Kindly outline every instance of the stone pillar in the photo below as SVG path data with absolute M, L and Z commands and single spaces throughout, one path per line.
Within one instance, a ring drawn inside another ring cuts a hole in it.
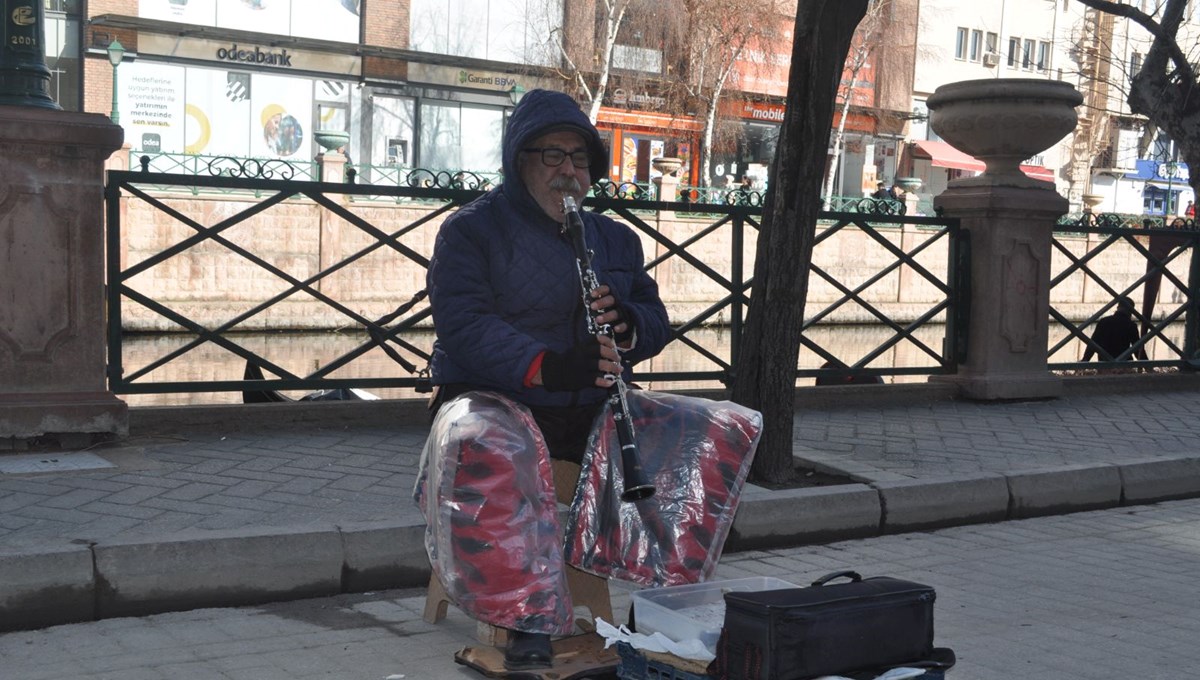
M 22 106 L 0 106 L 0 241 L 0 439 L 22 440 L 55 435 L 108 435 L 128 432 L 127 406 L 106 388 L 103 172 L 105 160 L 122 145 L 123 131 L 104 115 L 60 112 Z
M 971 239 L 970 314 L 967 359 L 954 378 L 964 397 L 986 400 L 1055 397 L 1062 393 L 1062 380 L 1047 370 L 1049 291 L 1052 228 L 1058 217 L 1067 212 L 1068 201 L 1054 191 L 1008 187 L 952 187 L 935 198 L 935 205 L 942 208 L 946 217 L 958 217 Z
M 348 159 L 346 155 L 333 151 L 325 151 L 315 157 L 318 164 L 320 181 L 331 183 L 343 183 L 345 180 L 345 168 Z
M 1061 395 L 1062 379 L 1047 370 L 1051 237 L 1057 218 L 1068 211 L 1068 200 L 1056 193 L 1054 184 L 1029 178 L 1018 169 L 1021 162 L 1053 145 L 1074 128 L 1081 95 L 1070 85 L 1055 81 L 1024 79 L 989 79 L 948 84 L 938 89 L 928 101 L 933 129 L 953 146 L 986 162 L 987 170 L 982 176 L 955 181 L 934 200 L 947 217 L 958 217 L 971 239 L 970 315 L 967 360 L 950 380 L 958 384 L 963 397 L 985 400 L 1047 398 Z

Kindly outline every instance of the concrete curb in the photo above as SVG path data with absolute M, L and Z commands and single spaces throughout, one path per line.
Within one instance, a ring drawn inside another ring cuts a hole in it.
M 368 590 L 425 586 L 430 574 L 423 541 L 423 525 L 411 522 L 316 526 L 175 536 L 164 540 L 62 545 L 0 553 L 0 631 L 26 629 L 118 616 L 133 616 L 203 607 L 235 606 Z M 928 480 L 887 481 L 778 491 L 747 487 L 726 546 L 726 552 L 789 547 L 910 531 L 1200 496 L 1200 456 L 1136 461 L 1125 465 L 1072 466 L 1007 474 L 963 476 Z
M 1003 474 L 954 477 L 927 482 L 915 480 L 880 482 L 873 484 L 880 496 L 882 513 L 881 524 L 884 533 L 898 533 L 967 524 L 999 521 L 1007 519 L 1009 506 L 1009 487 Z

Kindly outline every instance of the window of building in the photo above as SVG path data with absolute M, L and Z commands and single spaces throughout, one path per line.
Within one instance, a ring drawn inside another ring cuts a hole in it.
M 662 72 L 662 51 L 653 49 L 618 44 L 614 45 L 612 66 L 616 68 L 658 74 Z
M 412 0 L 410 14 L 410 45 L 413 50 L 526 64 L 553 65 L 559 52 L 556 43 L 562 27 L 562 13 L 561 0 Z
M 369 98 L 371 128 L 370 132 L 371 146 L 369 163 L 373 165 L 385 165 L 407 167 L 412 165 L 412 141 L 415 136 L 415 121 L 416 98 L 376 95 Z
M 46 7 L 44 41 L 46 65 L 50 73 L 48 88 L 50 97 L 66 111 L 81 111 L 80 95 L 81 91 L 80 79 L 82 70 L 79 42 L 79 20 L 77 3 L 64 0 L 48 0 Z
M 988 32 L 986 35 L 985 47 L 988 54 L 998 54 L 998 34 L 993 32 Z
M 1141 54 L 1135 51 L 1130 54 L 1130 56 L 1128 77 L 1131 78 L 1137 74 L 1141 69 L 1143 59 Z
M 1050 62 L 1051 54 L 1051 45 L 1049 42 L 1041 41 L 1038 44 L 1038 50 L 1037 71 L 1047 71 L 1051 66 Z
M 980 61 L 982 54 L 983 31 L 977 30 L 972 30 L 970 40 L 970 60 L 976 62 Z
M 1010 38 L 1007 59 L 1007 66 L 1015 68 L 1017 67 L 1020 50 L 1020 38 Z
M 424 168 L 486 172 L 497 172 L 502 166 L 501 146 L 504 118 L 503 108 L 436 100 L 423 100 L 420 107 L 420 140 L 416 164 Z
M 1031 69 L 1034 64 L 1034 54 L 1036 42 L 1030 39 L 1026 39 L 1023 44 L 1022 61 L 1022 68 L 1027 69 Z
M 959 27 L 957 30 L 956 37 L 955 58 L 961 60 L 965 60 L 967 56 L 968 29 L 964 27 Z

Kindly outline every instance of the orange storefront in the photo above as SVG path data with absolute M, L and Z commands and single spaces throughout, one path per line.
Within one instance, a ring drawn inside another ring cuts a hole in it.
M 689 116 L 680 116 L 651 111 L 625 109 L 605 106 L 598 113 L 597 126 L 611 150 L 610 180 L 645 183 L 659 174 L 650 163 L 655 157 L 676 156 L 684 159 L 684 166 L 679 172 L 681 184 L 692 185 L 697 173 L 695 152 L 703 126 L 701 121 Z

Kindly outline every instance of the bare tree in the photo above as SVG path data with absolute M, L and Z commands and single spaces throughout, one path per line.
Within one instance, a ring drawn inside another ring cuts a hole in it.
M 785 118 L 771 173 L 772 178 L 764 219 L 758 239 L 751 299 L 740 356 L 734 358 L 737 369 L 733 387 L 733 400 L 763 412 L 766 427 L 751 471 L 754 478 L 774 482 L 788 481 L 794 474 L 792 452 L 796 373 L 808 280 L 807 276 L 821 203 L 820 193 L 837 91 L 856 27 L 867 11 L 868 0 L 800 0 L 797 8 Z
M 843 151 L 845 127 L 852 106 L 855 102 L 856 85 L 864 71 L 871 65 L 876 48 L 881 45 L 893 8 L 893 0 L 873 0 L 869 5 L 865 16 L 858 26 L 845 64 L 843 78 L 837 93 L 840 117 L 833 135 L 832 155 L 822 192 L 824 209 L 830 209 L 834 183 Z
M 1130 79 L 1127 100 L 1132 112 L 1146 117 L 1153 125 L 1167 133 L 1178 145 L 1181 155 L 1191 170 L 1189 183 L 1195 194 L 1200 195 L 1200 81 L 1197 74 L 1196 54 L 1189 54 L 1182 49 L 1179 40 L 1189 0 L 1167 0 L 1154 3 L 1155 10 L 1152 14 L 1144 12 L 1133 4 L 1122 4 L 1105 0 L 1079 0 L 1083 5 L 1116 16 L 1128 19 L 1147 31 L 1152 40 L 1140 69 Z
M 630 8 L 642 0 L 547 0 L 546 12 L 563 12 L 562 21 L 556 23 L 546 36 L 549 46 L 559 52 L 561 64 L 557 70 L 564 81 L 574 84 L 577 97 L 583 101 L 592 124 L 596 122 L 614 68 L 614 55 L 622 27 L 626 24 Z
M 677 84 L 684 89 L 703 120 L 700 175 L 699 184 L 706 186 L 711 175 L 712 148 L 718 123 L 717 117 L 721 98 L 740 68 L 765 68 L 773 52 L 768 45 L 778 38 L 773 33 L 781 17 L 784 0 L 743 0 L 733 3 L 722 0 L 682 0 L 679 4 L 680 14 L 675 41 L 685 57 L 685 77 Z

